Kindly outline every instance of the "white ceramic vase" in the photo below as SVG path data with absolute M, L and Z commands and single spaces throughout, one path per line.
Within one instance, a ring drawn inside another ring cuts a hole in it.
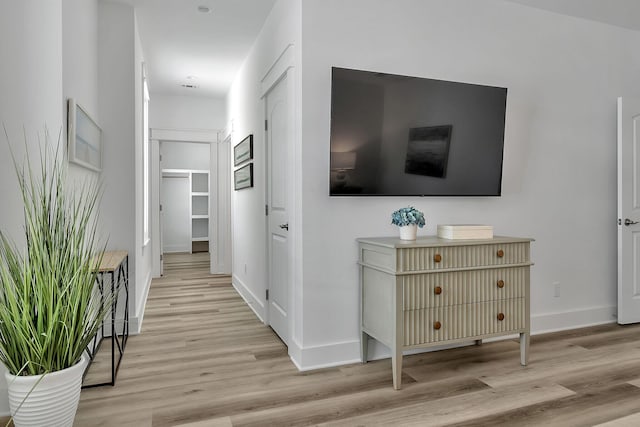
M 399 227 L 400 233 L 400 239 L 403 240 L 416 240 L 417 232 L 417 224 L 412 224 L 405 226 L 401 226 Z
M 63 370 L 47 374 L 40 381 L 41 375 L 27 376 L 15 376 L 6 372 L 5 376 L 7 381 L 10 409 L 16 427 L 49 427 L 53 426 L 62 427 L 72 427 L 79 402 L 83 374 L 86 363 L 84 355 L 77 364 Z

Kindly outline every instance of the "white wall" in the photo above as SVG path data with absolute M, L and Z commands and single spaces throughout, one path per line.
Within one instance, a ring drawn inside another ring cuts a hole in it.
M 62 7 L 60 0 L 43 2 L 35 0 L 26 0 L 17 2 L 2 2 L 0 9 L 0 93 L 0 124 L 5 127 L 11 144 L 20 163 L 26 146 L 33 154 L 38 148 L 38 135 L 43 138 L 45 125 L 51 133 L 51 144 L 55 144 L 63 124 L 62 103 L 63 60 Z M 22 238 L 22 205 L 4 131 L 0 129 L 0 195 L 2 199 L 0 206 L 0 229 L 16 240 Z M 0 367 L 0 414 L 6 415 L 9 411 L 3 367 Z
M 144 230 L 144 184 L 143 131 L 143 72 L 142 65 L 144 61 L 144 55 L 138 29 L 137 21 L 134 15 L 134 68 L 132 77 L 134 81 L 134 98 L 135 114 L 134 118 L 135 124 L 134 142 L 135 150 L 134 180 L 135 184 L 135 267 L 136 274 L 135 279 L 135 318 L 133 326 L 135 331 L 140 331 L 147 296 L 150 288 L 152 277 L 152 247 L 150 239 L 157 238 L 157 236 L 149 235 L 149 240 L 145 241 Z M 149 228 L 151 219 L 149 215 L 147 219 Z M 150 187 L 146 196 L 150 197 Z
M 149 126 L 156 129 L 206 130 L 219 129 L 223 129 L 225 125 L 226 107 L 224 99 L 220 98 L 201 97 L 191 96 L 181 96 L 157 94 L 153 92 L 153 86 L 151 81 L 150 85 Z
M 265 160 L 266 152 L 264 144 L 264 103 L 261 97 L 261 82 L 271 68 L 289 45 L 293 45 L 296 68 L 300 68 L 300 48 L 301 2 L 293 0 L 279 0 L 274 6 L 259 35 L 251 51 L 233 83 L 227 98 L 227 122 L 226 129 L 231 133 L 231 148 L 248 135 L 253 133 L 254 143 L 254 188 L 231 192 L 232 211 L 232 229 L 233 255 L 232 259 L 233 283 L 236 288 L 249 303 L 260 318 L 265 319 L 265 292 L 267 285 L 266 232 L 265 227 L 266 221 L 264 212 L 265 200 Z M 300 338 L 299 331 L 294 328 L 289 345 L 290 354 L 297 349 Z M 290 229 L 290 239 L 300 239 L 299 230 Z M 295 253 L 293 263 L 299 267 L 301 253 Z M 289 316 L 299 316 L 294 307 L 290 307 Z M 299 87 L 300 81 L 296 80 L 297 94 L 300 94 Z M 292 324 L 301 325 L 300 318 Z M 291 218 L 297 213 L 292 211 Z M 293 277 L 295 283 L 299 278 Z M 231 170 L 234 169 L 230 160 Z
M 206 143 L 197 143 L 179 142 L 161 141 L 162 165 L 162 169 L 182 169 L 209 170 L 210 166 L 210 146 Z
M 74 98 L 77 104 L 81 105 L 97 123 L 101 125 L 98 107 L 98 0 L 62 0 L 63 57 L 63 97 L 61 106 L 64 119 L 63 124 L 62 137 L 66 147 L 67 136 L 67 102 L 68 98 Z M 69 181 L 79 188 L 87 180 L 100 179 L 101 175 L 96 172 L 69 162 Z M 109 232 L 101 227 L 98 235 L 102 242 L 107 242 Z M 99 216 L 105 205 L 101 204 L 96 211 Z
M 636 79 L 640 71 L 637 49 L 640 33 L 555 14 L 500 1 L 443 1 L 305 0 L 302 12 L 303 66 L 302 113 L 304 253 L 303 276 L 303 368 L 358 360 L 358 278 L 356 237 L 397 234 L 397 229 L 390 224 L 390 212 L 409 203 L 424 211 L 429 226 L 420 234 L 434 234 L 437 223 L 492 223 L 497 234 L 533 237 L 532 256 L 532 327 L 535 332 L 613 321 L 616 305 L 616 96 L 640 94 Z M 329 198 L 328 191 L 331 66 L 508 87 L 502 198 Z M 561 297 L 553 298 L 553 281 L 561 282 Z
M 18 2 L 3 2 L 0 11 L 0 94 L 0 124 L 6 128 L 9 141 L 15 152 L 18 162 L 22 161 L 25 145 L 37 153 L 38 137 L 43 138 L 45 127 L 49 130 L 52 144 L 56 144 L 63 122 L 61 106 L 62 100 L 62 9 L 60 0 L 55 0 L 44 5 L 38 1 L 29 0 Z M 0 190 L 3 200 L 0 209 L 0 226 L 14 238 L 22 236 L 22 212 L 17 182 L 4 132 L 0 129 Z
M 130 293 L 129 308 L 131 333 L 138 333 L 143 313 L 144 303 L 151 279 L 151 262 L 149 245 L 143 248 L 142 235 L 142 114 L 141 99 L 142 93 L 141 64 L 143 57 L 136 26 L 134 8 L 123 4 L 108 2 L 99 2 L 98 35 L 99 103 L 100 119 L 103 129 L 104 158 L 102 175 L 104 183 L 103 207 L 101 218 L 105 228 L 109 233 L 108 249 L 129 251 L 129 271 Z

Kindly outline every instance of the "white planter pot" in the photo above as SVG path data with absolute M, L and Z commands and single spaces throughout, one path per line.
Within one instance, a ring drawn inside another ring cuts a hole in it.
M 399 227 L 400 233 L 400 239 L 403 240 L 416 240 L 417 232 L 417 226 L 416 224 L 412 224 L 410 225 L 405 226 L 401 226 Z
M 39 383 L 40 375 L 28 376 L 14 376 L 6 372 L 5 376 L 7 381 L 10 409 L 16 427 L 48 427 L 52 426 L 63 427 L 72 427 L 79 401 L 83 374 L 86 364 L 84 355 L 78 363 L 66 369 L 45 375 Z

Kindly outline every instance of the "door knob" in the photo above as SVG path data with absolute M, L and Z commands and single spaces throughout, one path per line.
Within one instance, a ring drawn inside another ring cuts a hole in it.
M 627 218 L 624 221 L 624 225 L 626 226 L 635 225 L 633 224 L 638 224 L 638 221 L 633 221 Z
M 278 226 L 282 229 L 287 230 L 289 229 L 288 223 L 284 223 L 286 224 L 281 224 Z

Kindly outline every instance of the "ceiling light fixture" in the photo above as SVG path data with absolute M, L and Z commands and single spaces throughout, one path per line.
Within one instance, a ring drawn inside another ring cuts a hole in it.
M 203 5 L 201 5 L 197 7 L 198 12 L 205 13 L 210 13 L 211 11 L 212 10 L 208 7 Z

